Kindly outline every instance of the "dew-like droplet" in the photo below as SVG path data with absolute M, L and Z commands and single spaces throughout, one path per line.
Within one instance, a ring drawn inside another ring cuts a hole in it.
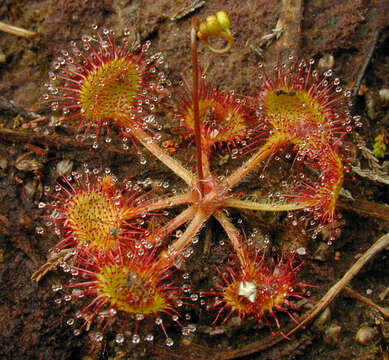
M 191 294 L 190 297 L 192 301 L 197 301 L 198 299 L 198 294 Z
M 174 345 L 174 341 L 170 338 L 167 338 L 165 342 L 165 344 L 169 347 L 173 346 Z
M 56 285 L 52 285 L 52 291 L 56 292 L 62 290 L 63 286 L 60 284 L 54 284 Z
M 145 337 L 145 341 L 150 342 L 152 342 L 154 340 L 154 336 L 151 334 L 147 334 Z
M 136 313 L 135 318 L 137 321 L 142 321 L 144 319 L 144 315 L 142 314 L 137 314 Z
M 135 344 L 139 344 L 140 342 L 140 336 L 138 334 L 134 334 L 132 338 L 132 343 Z
M 327 77 L 331 77 L 332 75 L 332 70 L 331 69 L 327 70 L 325 73 L 324 71 L 324 76 Z
M 124 335 L 120 333 L 116 335 L 115 340 L 117 344 L 122 344 L 124 341 Z
M 101 342 L 103 339 L 103 334 L 99 332 L 96 332 L 93 337 L 93 339 L 97 342 Z
M 44 229 L 43 228 L 38 226 L 35 230 L 37 234 L 43 234 L 44 233 Z

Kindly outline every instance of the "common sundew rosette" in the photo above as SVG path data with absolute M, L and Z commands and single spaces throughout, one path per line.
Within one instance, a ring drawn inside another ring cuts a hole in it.
M 144 120 L 152 113 L 163 86 L 161 82 L 164 77 L 156 70 L 156 64 L 161 62 L 162 58 L 157 55 L 146 58 L 146 53 L 150 45 L 150 41 L 141 46 L 129 46 L 127 37 L 117 47 L 111 31 L 105 29 L 102 36 L 97 32 L 91 36 L 83 36 L 81 46 L 72 41 L 70 52 L 64 50 L 54 64 L 56 71 L 48 73 L 53 82 L 47 86 L 50 93 L 43 96 L 50 101 L 54 110 L 62 109 L 65 116 L 64 121 L 78 119 L 78 128 L 85 128 L 85 134 L 89 134 L 89 129 L 94 128 L 98 138 L 102 127 L 106 125 L 109 132 L 110 125 L 115 124 L 123 136 L 131 136 L 131 129 L 135 126 L 148 127 Z M 107 134 L 107 143 L 111 140 Z

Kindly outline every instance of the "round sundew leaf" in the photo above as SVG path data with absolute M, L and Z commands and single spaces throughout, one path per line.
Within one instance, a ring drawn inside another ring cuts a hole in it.
M 124 126 L 131 126 L 134 121 L 132 117 L 138 96 L 141 80 L 142 82 L 142 72 L 129 59 L 123 58 L 118 59 L 113 59 L 101 64 L 101 65 L 90 72 L 80 87 L 80 108 L 86 118 L 93 122 L 98 122 L 102 119 L 114 119 Z

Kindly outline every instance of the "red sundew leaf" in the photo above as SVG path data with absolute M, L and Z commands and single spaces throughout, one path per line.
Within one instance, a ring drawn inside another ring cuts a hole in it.
M 125 253 L 136 246 L 144 236 L 146 232 L 146 228 L 142 226 L 140 221 L 145 214 L 141 206 L 148 203 L 146 194 L 142 194 L 140 189 L 136 191 L 126 183 L 122 187 L 118 186 L 111 176 L 91 176 L 87 173 L 83 178 L 78 175 L 63 178 L 64 185 L 56 184 L 56 193 L 49 194 L 55 200 L 47 204 L 51 212 L 48 216 L 49 221 L 57 233 L 64 238 L 55 246 L 54 251 L 60 251 L 65 248 L 74 248 L 80 257 L 86 247 L 94 251 L 108 251 L 120 248 Z
M 102 127 L 114 123 L 125 138 L 131 135 L 131 127 L 140 126 L 146 129 L 151 123 L 145 119 L 154 109 L 163 87 L 161 76 L 156 72 L 155 62 L 160 62 L 158 56 L 146 57 L 146 53 L 150 43 L 145 43 L 141 48 L 128 47 L 126 38 L 120 47 L 116 47 L 114 40 L 110 32 L 106 31 L 103 36 L 98 33 L 92 36 L 83 36 L 81 51 L 76 43 L 72 42 L 72 54 L 66 51 L 57 60 L 54 65 L 56 72 L 49 73 L 52 83 L 48 85 L 49 94 L 45 94 L 44 98 L 51 102 L 53 110 L 63 109 L 65 117 L 64 122 L 74 118 L 79 120 L 78 128 L 86 127 L 85 134 L 92 128 L 96 128 L 96 138 L 98 138 Z
M 259 112 L 261 120 L 267 123 L 272 136 L 282 138 L 298 147 L 300 151 L 307 153 L 314 152 L 324 146 L 333 147 L 340 143 L 345 135 L 351 131 L 353 121 L 348 106 L 349 92 L 341 90 L 339 79 L 330 80 L 333 71 L 327 71 L 321 78 L 312 67 L 314 60 L 310 60 L 308 66 L 305 61 L 276 65 L 272 76 L 262 73 L 264 83 L 254 101 Z
M 199 114 L 201 122 L 201 132 L 203 145 L 206 150 L 212 147 L 226 148 L 231 152 L 244 140 L 249 138 L 250 134 L 254 132 L 255 122 L 255 118 L 251 108 L 248 105 L 247 99 L 237 96 L 233 92 L 227 93 L 219 90 L 214 86 L 208 85 L 205 81 L 204 76 L 201 76 L 199 87 Z M 195 130 L 192 100 L 192 91 L 190 86 L 185 79 L 183 83 L 183 88 L 181 92 L 177 92 L 176 96 L 178 99 L 175 104 L 171 106 L 174 115 L 178 120 L 182 129 L 187 136 L 194 136 Z
M 85 258 L 89 259 L 78 266 L 70 266 L 73 276 L 70 282 L 64 288 L 71 291 L 70 298 L 86 298 L 90 302 L 76 314 L 75 319 L 71 321 L 72 325 L 81 318 L 81 327 L 76 329 L 77 334 L 83 329 L 95 331 L 94 335 L 98 334 L 101 339 L 94 339 L 101 342 L 103 333 L 106 329 L 114 327 L 122 335 L 129 331 L 133 331 L 137 338 L 132 337 L 132 341 L 136 343 L 139 335 L 147 330 L 146 341 L 153 341 L 150 332 L 151 319 L 155 319 L 155 324 L 160 326 L 167 339 L 168 346 L 172 341 L 168 336 L 162 318 L 166 315 L 182 327 L 176 304 L 182 297 L 180 288 L 174 286 L 170 278 L 173 273 L 171 265 L 160 269 L 155 260 L 155 250 L 146 250 L 141 253 L 136 253 L 124 255 L 116 251 L 96 254 L 92 252 Z M 141 329 L 140 325 L 144 319 L 147 324 L 147 329 Z
M 223 321 L 224 324 L 235 312 L 241 317 L 254 316 L 258 321 L 267 323 L 271 328 L 270 319 L 274 320 L 279 331 L 282 334 L 281 326 L 277 318 L 275 313 L 280 311 L 286 313 L 290 317 L 294 319 L 293 315 L 289 312 L 288 308 L 297 309 L 291 305 L 290 299 L 295 298 L 301 298 L 304 292 L 296 289 L 304 289 L 306 285 L 298 282 L 297 275 L 301 269 L 302 263 L 298 262 L 293 254 L 285 254 L 279 258 L 272 264 L 267 264 L 265 251 L 260 254 L 254 251 L 257 255 L 251 255 L 244 249 L 244 259 L 240 269 L 230 266 L 227 269 L 227 275 L 223 276 L 223 282 L 218 284 L 214 293 L 221 301 L 212 308 L 220 308 L 214 323 L 216 323 L 224 311 L 227 310 L 227 315 Z M 220 270 L 217 271 L 221 274 Z

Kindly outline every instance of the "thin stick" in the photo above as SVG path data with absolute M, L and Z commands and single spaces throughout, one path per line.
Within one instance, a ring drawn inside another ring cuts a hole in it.
M 6 24 L 7 23 L 1 22 L 0 23 L 0 31 L 1 31 L 14 35 L 22 37 L 29 39 L 33 37 L 38 33 L 31 31 L 18 27 Z
M 351 202 L 347 202 L 337 201 L 337 207 L 344 210 L 351 211 L 356 213 L 370 216 L 388 221 L 389 221 L 389 206 L 385 204 L 380 204 L 374 201 L 362 200 L 356 199 Z
M 378 40 L 380 31 L 377 29 L 374 34 L 368 51 L 365 57 L 365 59 L 358 73 L 357 79 L 353 87 L 352 91 L 352 95 L 353 105 L 355 105 L 356 97 L 358 93 L 363 79 L 365 75 L 366 71 L 374 53 Z
M 36 271 L 31 275 L 31 279 L 34 281 L 40 281 L 42 277 L 46 275 L 46 273 L 52 270 L 57 268 L 60 263 L 66 261 L 73 256 L 72 253 L 73 248 L 68 248 L 70 249 L 62 249 L 59 253 L 55 253 L 51 255 L 45 264 L 43 265 Z
M 379 297 L 381 301 L 383 301 L 389 293 L 389 287 L 387 287 L 383 292 L 379 294 Z
M 204 243 L 203 246 L 203 255 L 204 257 L 208 257 L 210 252 L 212 236 L 212 228 L 209 226 L 208 225 L 205 229 Z
M 304 320 L 299 323 L 294 329 L 287 334 L 288 337 L 309 322 L 325 309 L 332 301 L 344 288 L 359 272 L 361 269 L 367 262 L 384 249 L 389 246 L 389 232 L 376 241 L 354 264 L 336 284 L 331 287 L 328 291 L 322 298 L 315 306 L 315 307 L 304 316 Z
M 361 301 L 370 306 L 374 308 L 378 311 L 387 319 L 389 319 L 389 310 L 378 305 L 368 298 L 364 296 L 358 292 L 347 286 L 345 286 L 343 290 L 347 292 L 349 294 L 356 299 Z

